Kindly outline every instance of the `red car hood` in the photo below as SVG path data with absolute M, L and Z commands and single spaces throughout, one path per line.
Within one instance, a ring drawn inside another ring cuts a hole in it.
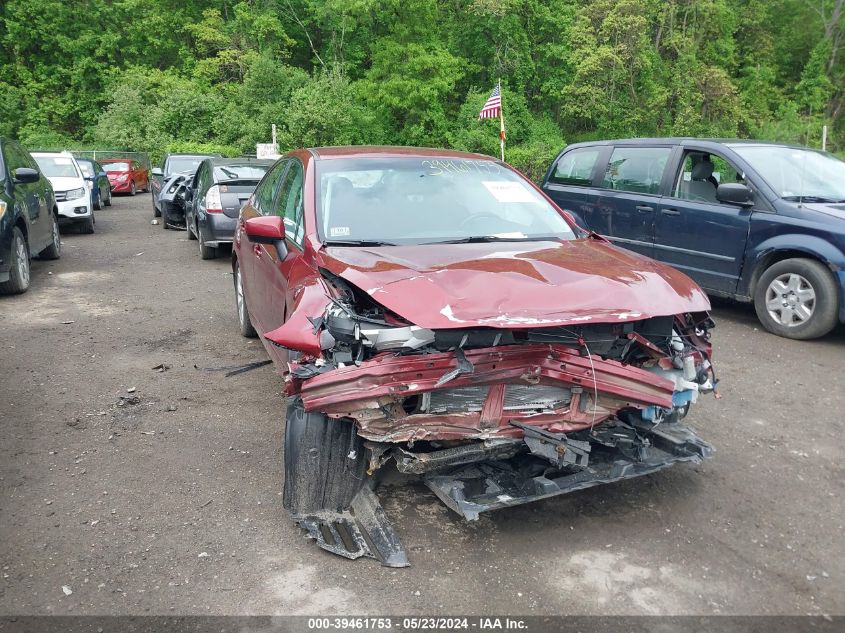
M 318 264 L 368 293 L 375 301 L 416 325 L 431 329 L 487 326 L 505 328 L 549 326 L 591 322 L 623 322 L 658 316 L 710 310 L 709 299 L 692 280 L 670 267 L 613 246 L 602 240 L 589 238 L 574 241 L 510 242 L 470 244 L 405 246 L 372 248 L 330 247 L 318 252 Z

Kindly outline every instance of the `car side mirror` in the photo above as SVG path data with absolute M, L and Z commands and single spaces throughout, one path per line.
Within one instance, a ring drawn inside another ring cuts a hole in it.
M 164 176 L 163 172 L 161 168 L 156 167 L 152 169 L 152 175 L 155 176 Z
M 33 183 L 39 181 L 40 175 L 38 171 L 31 168 L 22 167 L 14 170 L 13 179 L 15 183 L 24 184 Z
M 744 184 L 740 183 L 725 183 L 718 185 L 716 192 L 716 197 L 718 201 L 722 203 L 746 208 L 754 206 L 753 194 L 750 188 Z
M 283 220 L 280 216 L 273 215 L 273 216 L 254 217 L 246 220 L 244 228 L 247 236 L 250 242 L 261 244 L 272 244 L 285 239 L 285 232 Z

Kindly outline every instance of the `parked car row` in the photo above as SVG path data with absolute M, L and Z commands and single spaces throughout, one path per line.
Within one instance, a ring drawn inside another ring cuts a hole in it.
M 0 137 L 0 294 L 24 293 L 30 285 L 30 260 L 34 257 L 56 259 L 60 256 L 61 243 L 59 225 L 75 224 L 84 233 L 94 233 L 96 220 L 94 211 L 112 205 L 112 194 L 123 192 L 134 195 L 139 191 L 149 191 L 148 171 L 137 160 L 126 158 L 107 158 L 99 160 L 74 156 L 71 152 L 28 152 L 15 140 Z
M 200 257 L 205 260 L 217 257 L 219 248 L 233 243 L 239 211 L 274 161 L 247 157 L 233 158 L 224 158 L 218 155 L 187 155 L 180 154 L 166 156 L 162 169 L 154 169 L 153 174 L 162 178 L 160 185 L 153 185 L 160 193 L 153 196 L 154 215 L 161 218 L 162 228 L 183 228 L 187 231 L 189 239 L 198 241 Z

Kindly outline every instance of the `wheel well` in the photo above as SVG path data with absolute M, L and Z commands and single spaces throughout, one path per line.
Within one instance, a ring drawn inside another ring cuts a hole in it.
M 827 267 L 828 263 L 816 256 L 805 251 L 785 249 L 787 250 L 780 250 L 769 253 L 762 257 L 755 267 L 749 287 L 749 295 L 753 298 L 756 291 L 756 287 L 759 280 L 763 273 L 772 265 L 784 260 L 795 258 L 814 260 L 819 262 Z
M 22 217 L 18 217 L 15 222 L 14 226 L 20 229 L 22 233 L 28 244 L 28 231 L 26 223 Z

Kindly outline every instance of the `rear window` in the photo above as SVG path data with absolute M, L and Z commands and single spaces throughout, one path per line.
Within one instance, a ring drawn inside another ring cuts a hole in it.
M 238 164 L 232 165 L 219 165 L 214 167 L 214 182 L 220 182 L 238 180 L 260 181 L 271 165 Z
M 559 184 L 577 185 L 588 186 L 592 184 L 592 174 L 600 154 L 600 148 L 579 148 L 567 152 L 558 162 L 550 179 L 551 182 Z
M 602 182 L 604 188 L 638 193 L 655 194 L 659 193 L 660 185 L 672 148 L 668 147 L 617 147 L 613 151 Z

